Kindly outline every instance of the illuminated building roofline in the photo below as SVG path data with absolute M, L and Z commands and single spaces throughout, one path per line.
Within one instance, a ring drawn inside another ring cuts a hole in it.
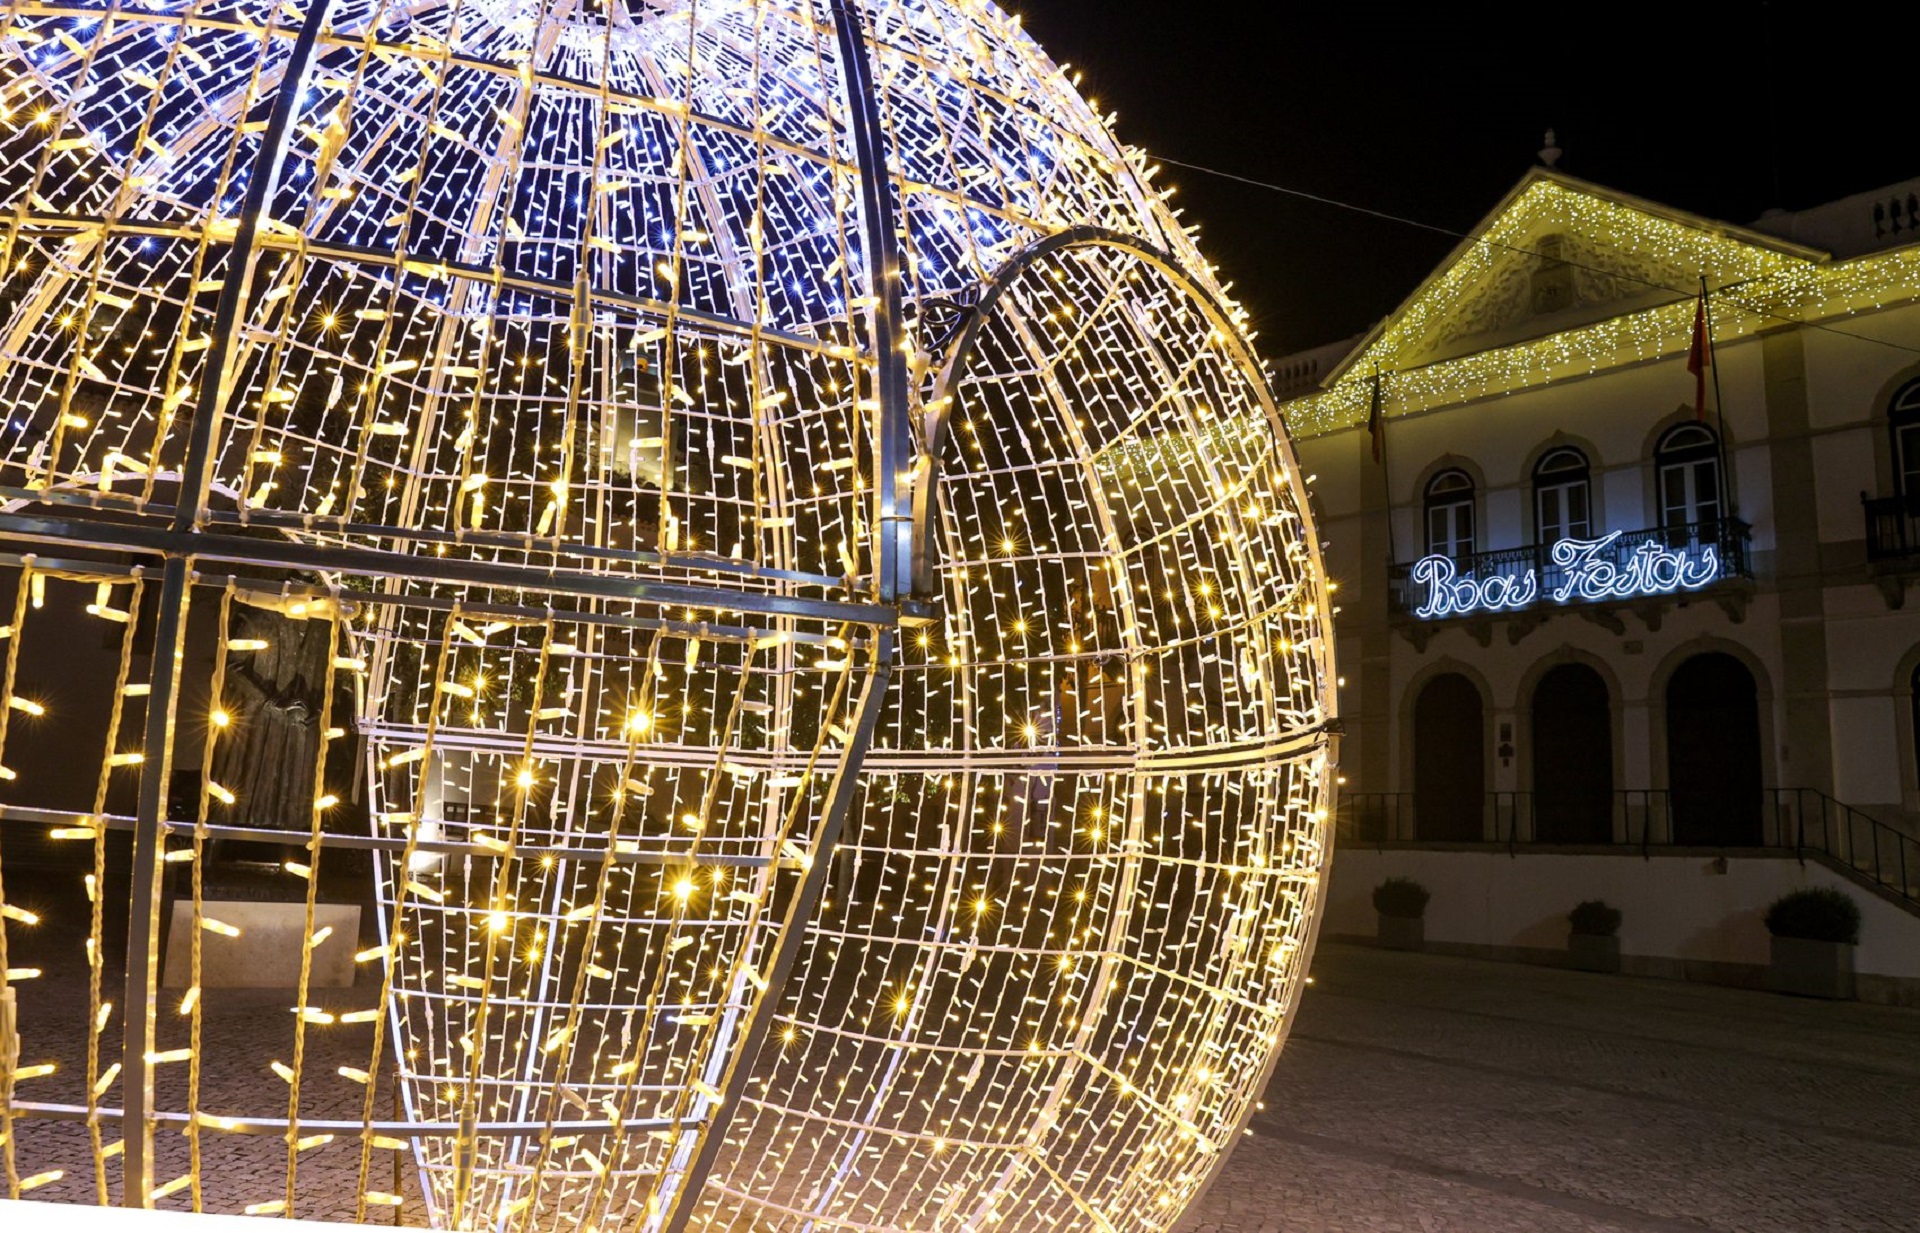
M 1704 272 L 1715 298 L 1714 325 L 1721 346 L 1767 329 L 1869 312 L 1911 301 L 1920 289 L 1920 243 L 1834 261 L 1827 253 L 1606 190 L 1544 168 L 1534 169 L 1393 314 L 1367 333 L 1323 381 L 1321 389 L 1284 405 L 1289 428 L 1300 439 L 1362 425 L 1369 414 L 1374 372 L 1382 375 L 1383 414 L 1396 417 L 1686 353 L 1694 320 L 1691 297 L 1676 287 L 1670 300 L 1510 343 L 1438 358 L 1418 354 L 1423 332 L 1444 311 L 1468 302 L 1499 256 L 1528 249 L 1528 239 L 1553 222 L 1613 231 L 1631 223 L 1635 245 L 1658 246 L 1678 263 Z
M 1329 387 L 1347 379 L 1352 372 L 1403 368 L 1407 329 L 1422 322 L 1431 312 L 1454 302 L 1483 271 L 1468 260 L 1478 255 L 1484 260 L 1512 247 L 1526 248 L 1526 239 L 1545 223 L 1574 221 L 1565 209 L 1568 195 L 1587 199 L 1611 223 L 1638 216 L 1670 238 L 1685 236 L 1696 243 L 1702 268 L 1708 270 L 1711 283 L 1734 280 L 1713 277 L 1713 267 L 1738 267 L 1751 263 L 1754 248 L 1773 258 L 1818 263 L 1831 259 L 1827 252 L 1691 213 L 1589 182 L 1544 166 L 1532 168 L 1393 311 L 1364 334 L 1346 358 L 1332 368 L 1322 384 Z

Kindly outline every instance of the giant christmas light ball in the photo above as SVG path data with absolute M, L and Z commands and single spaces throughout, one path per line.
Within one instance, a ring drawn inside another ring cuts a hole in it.
M 32 647 L 44 586 L 82 585 L 107 624 L 160 600 L 152 666 L 126 637 L 91 822 L 135 832 L 135 942 L 167 852 L 190 864 L 193 935 L 218 934 L 197 870 L 214 839 L 281 831 L 308 845 L 301 879 L 349 845 L 374 848 L 378 936 L 351 1015 L 299 1011 L 283 1080 L 251 1109 L 213 1105 L 195 1075 L 182 1108 L 136 1083 L 179 998 L 128 975 L 125 1074 L 90 1063 L 86 1111 L 123 1118 L 133 1199 L 297 1212 L 341 1158 L 358 1212 L 389 1201 L 375 1153 L 408 1152 L 436 1223 L 456 1228 L 1169 1229 L 1242 1132 L 1285 1035 L 1312 947 L 1331 787 L 1330 606 L 1302 485 L 1243 326 L 1146 164 L 1006 14 L 979 0 L 132 1 L 115 5 L 8 0 L 0 11 L 0 402 L 0 549 L 17 579 L 11 648 Z M 221 782 L 226 696 L 252 660 L 301 648 L 327 680 L 294 793 Z M 285 1191 L 181 1163 L 155 1126 L 294 1137 L 327 1098 L 355 1116 L 287 1149 Z M 107 776 L 198 771 L 198 806 L 166 828 L 156 788 L 113 818 Z M 313 1033 L 369 1032 L 367 1060 L 323 1074 L 301 1064 Z M 25 765 L 5 777 L 12 824 L 59 821 Z M 345 738 L 365 749 L 349 783 L 324 751 Z M 359 837 L 327 823 L 350 799 L 367 817 Z M 31 1175 L 32 1122 L 5 1145 Z M 375 1093 L 395 1073 L 401 1125 Z

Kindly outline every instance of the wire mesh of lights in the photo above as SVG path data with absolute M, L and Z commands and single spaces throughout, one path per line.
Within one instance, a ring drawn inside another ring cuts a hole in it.
M 3 1087 L 9 1193 L 275 1214 L 369 1214 L 402 1201 L 390 1162 L 407 1161 L 435 1224 L 460 1228 L 1168 1228 L 1205 1185 L 1244 1126 L 1281 1044 L 1311 949 L 1331 784 L 1330 606 L 1300 482 L 1242 327 L 1145 168 L 1010 18 L 985 3 L 698 0 L 394 5 L 358 0 L 10 4 L 0 10 L 0 401 L 0 544 L 10 606 L 0 740 L 6 830 L 79 851 L 87 904 L 54 968 L 8 965 L 43 930 L 1 848 L 0 984 L 21 1037 Z M 268 1030 L 230 1033 L 207 956 L 242 939 L 207 883 L 221 842 L 296 843 L 282 870 L 301 912 L 294 1004 Z M 230 699 L 288 677 L 299 659 L 306 734 L 271 776 L 240 781 L 229 752 L 251 722 Z M 368 924 L 350 941 L 321 924 L 327 868 L 371 852 Z M 59 1064 L 19 991 L 71 978 L 85 1060 Z M 62 700 L 43 682 L 77 629 L 103 636 Z M 312 983 L 326 946 L 352 946 L 361 977 L 340 993 Z M 131 875 L 130 963 L 116 970 L 108 890 Z M 41 730 L 80 775 L 8 756 Z M 169 921 L 182 965 L 163 990 L 155 966 Z

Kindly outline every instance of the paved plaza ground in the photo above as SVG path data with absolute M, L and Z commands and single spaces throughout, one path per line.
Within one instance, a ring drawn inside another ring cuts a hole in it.
M 1825 1003 L 1712 987 L 1328 945 L 1317 953 L 1316 975 L 1260 1116 L 1183 1233 L 1272 1233 L 1313 1230 L 1395 1233 L 1657 1230 L 1823 1231 L 1920 1230 L 1920 1011 Z
M 1254 1126 L 1182 1233 L 1274 1233 L 1317 1230 L 1393 1233 L 1644 1230 L 1833 1231 L 1920 1229 L 1920 1011 L 1796 1000 L 1764 993 L 1330 945 L 1321 946 L 1299 1020 Z M 207 1164 L 230 1196 L 271 1198 L 284 1175 L 284 1147 L 269 1138 L 213 1135 L 206 1140 Z M 35 1125 L 28 1169 L 67 1167 L 70 1175 L 33 1196 L 82 1203 L 93 1197 L 84 1127 Z M 338 1144 L 303 1155 L 301 1215 L 349 1219 L 357 1150 Z M 285 996 L 241 992 L 219 996 L 211 1049 L 251 1048 L 285 1030 Z M 357 1117 L 360 1088 L 324 1077 L 364 1053 L 365 1042 L 329 1032 L 312 1041 L 307 1116 Z M 84 1040 L 84 988 L 75 997 L 36 998 L 27 1015 L 37 1041 Z M 252 1066 L 223 1069 L 214 1104 L 257 1107 L 260 1096 L 228 1085 L 275 1081 Z M 77 1099 L 77 1056 L 64 1074 L 36 1081 L 35 1099 Z M 185 1171 L 185 1142 L 175 1133 L 160 1136 L 161 1178 Z M 163 1067 L 162 1103 L 179 1108 L 185 1075 Z M 424 1214 L 409 1176 L 405 1223 L 418 1224 Z M 390 1186 L 391 1156 L 383 1155 L 376 1178 Z

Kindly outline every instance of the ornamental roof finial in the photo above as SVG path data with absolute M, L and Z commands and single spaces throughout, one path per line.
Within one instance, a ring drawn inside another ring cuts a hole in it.
M 1537 154 L 1542 163 L 1550 168 L 1556 167 L 1563 152 L 1557 143 L 1555 129 L 1549 128 L 1545 131 L 1544 146 Z

